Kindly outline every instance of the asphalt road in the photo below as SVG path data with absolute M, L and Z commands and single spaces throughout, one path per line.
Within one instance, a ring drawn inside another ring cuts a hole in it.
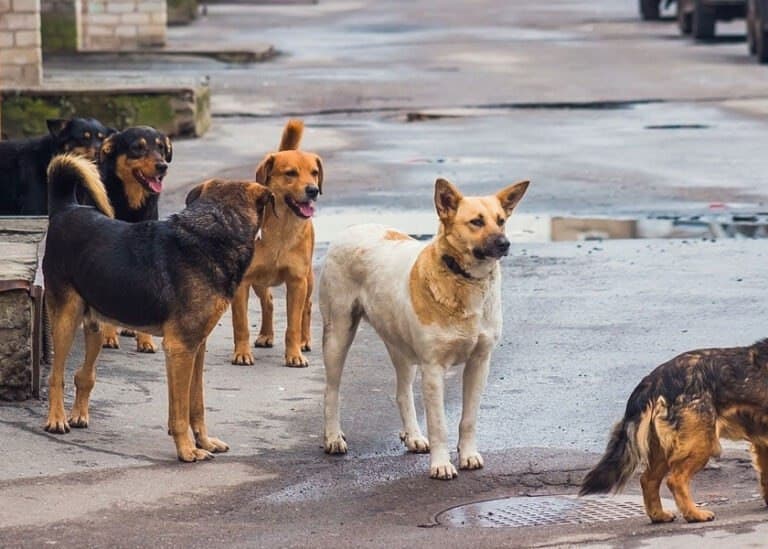
M 206 372 L 208 417 L 212 432 L 232 444 L 232 452 L 202 465 L 177 465 L 165 428 L 165 385 L 162 355 L 146 356 L 127 350 L 104 352 L 94 399 L 92 427 L 60 437 L 42 432 L 45 401 L 0 406 L 0 439 L 4 441 L 0 474 L 0 545 L 37 547 L 46 544 L 97 546 L 411 546 L 423 543 L 483 547 L 589 542 L 617 545 L 652 543 L 658 535 L 679 546 L 721 543 L 723 529 L 745 543 L 763 538 L 754 525 L 766 518 L 743 445 L 728 446 L 722 464 L 702 472 L 696 486 L 699 500 L 718 506 L 715 526 L 650 526 L 643 517 L 605 523 L 507 529 L 437 527 L 441 511 L 474 501 L 507 496 L 573 494 L 584 470 L 593 463 L 632 388 L 653 366 L 691 347 L 747 344 L 764 335 L 764 241 L 626 240 L 600 242 L 518 243 L 504 265 L 504 329 L 481 410 L 479 439 L 487 467 L 446 484 L 426 479 L 427 457 L 404 455 L 399 441 L 393 372 L 371 328 L 363 327 L 351 351 L 342 386 L 342 419 L 351 450 L 345 458 L 325 457 L 321 448 L 323 371 L 318 347 L 311 354 L 308 370 L 287 370 L 281 366 L 282 344 L 259 354 L 254 368 L 230 366 L 231 332 L 228 313 L 210 339 Z M 623 216 L 763 211 L 766 197 L 764 149 L 768 103 L 768 71 L 747 58 L 741 21 L 718 28 L 727 36 L 705 46 L 679 39 L 673 23 L 639 24 L 632 0 L 521 2 L 390 2 L 322 0 L 317 6 L 211 6 L 207 19 L 170 32 L 171 40 L 233 45 L 270 41 L 282 54 L 268 63 L 243 67 L 207 61 L 120 61 L 110 68 L 60 61 L 46 69 L 52 78 L 117 78 L 132 71 L 172 78 L 210 77 L 214 100 L 214 127 L 203 139 L 178 141 L 161 208 L 164 215 L 179 209 L 190 186 L 211 175 L 249 177 L 262 155 L 275 147 L 287 115 L 304 117 L 307 127 L 303 148 L 322 154 L 327 174 L 317 226 L 339 216 L 368 221 L 402 213 L 412 217 L 429 215 L 434 178 L 447 176 L 469 194 L 488 193 L 523 177 L 533 180 L 520 214 Z M 456 426 L 460 410 L 459 370 L 450 375 L 447 405 L 450 425 Z M 284 328 L 283 301 L 278 300 L 277 334 Z M 425 121 L 407 122 L 408 113 L 429 114 Z M 320 342 L 319 317 L 314 315 L 314 340 Z M 256 305 L 251 303 L 251 324 L 258 323 Z M 316 261 L 321 261 L 326 244 L 319 243 Z M 637 502 L 637 484 L 628 489 Z

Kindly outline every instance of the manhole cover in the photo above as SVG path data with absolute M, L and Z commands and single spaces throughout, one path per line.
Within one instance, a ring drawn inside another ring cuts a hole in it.
M 597 523 L 646 516 L 640 497 L 634 498 L 630 496 L 603 497 L 547 496 L 545 497 L 514 497 L 473 503 L 449 509 L 440 513 L 436 518 L 438 523 L 453 527 L 524 527 L 554 525 Z M 674 508 L 674 502 L 662 501 L 667 508 Z

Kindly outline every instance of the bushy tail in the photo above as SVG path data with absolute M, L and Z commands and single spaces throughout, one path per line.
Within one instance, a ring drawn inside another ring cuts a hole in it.
M 287 123 L 283 131 L 279 148 L 280 151 L 291 150 L 298 150 L 303 133 L 304 128 L 304 124 L 301 120 L 291 119 Z
M 54 157 L 49 165 L 47 173 L 48 181 L 48 206 L 49 218 L 68 207 L 77 204 L 75 192 L 79 184 L 89 194 L 97 208 L 108 217 L 114 218 L 114 212 L 96 166 L 92 161 L 76 155 L 67 154 Z

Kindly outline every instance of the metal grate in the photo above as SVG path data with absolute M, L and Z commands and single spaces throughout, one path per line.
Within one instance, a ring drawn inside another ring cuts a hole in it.
M 597 523 L 645 516 L 645 511 L 639 497 L 588 497 L 578 498 L 574 496 L 548 496 L 546 497 L 514 497 L 473 503 L 449 509 L 440 513 L 436 518 L 438 523 L 453 527 L 524 527 L 554 525 Z M 665 502 L 666 507 L 673 503 Z

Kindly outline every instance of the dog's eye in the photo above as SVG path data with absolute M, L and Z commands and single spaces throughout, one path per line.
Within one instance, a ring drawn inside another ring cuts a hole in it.
M 288 177 L 296 177 L 300 174 L 298 174 L 298 170 L 294 169 L 291 169 L 284 172 L 284 175 Z
M 498 217 L 497 222 L 498 226 L 501 227 L 504 225 L 505 221 L 505 219 L 501 217 Z
M 100 132 L 97 134 L 98 139 L 103 140 L 105 136 L 106 135 Z
M 485 223 L 484 219 L 480 218 L 477 218 L 470 220 L 470 223 L 476 227 L 484 227 Z
M 91 133 L 89 132 L 84 132 L 83 137 L 83 138 L 87 140 L 91 139 Z
M 311 175 L 314 177 L 318 177 L 319 173 L 320 172 L 316 169 L 315 169 L 311 171 Z

